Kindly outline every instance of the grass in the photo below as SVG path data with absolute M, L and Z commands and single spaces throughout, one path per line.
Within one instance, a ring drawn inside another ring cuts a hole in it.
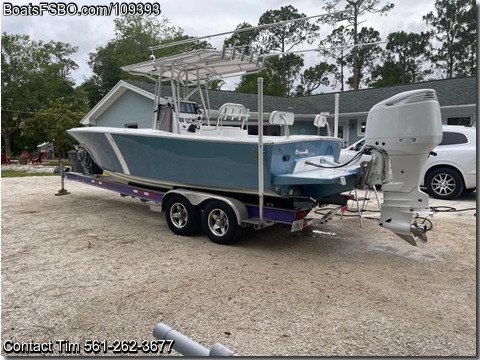
M 44 172 L 31 172 L 15 170 L 2 170 L 1 173 L 1 177 L 18 177 L 39 176 L 59 176 L 59 174 L 58 173 Z

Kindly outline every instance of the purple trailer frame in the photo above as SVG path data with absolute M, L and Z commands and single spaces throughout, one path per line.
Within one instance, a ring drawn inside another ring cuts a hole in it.
M 69 180 L 75 181 L 119 193 L 123 196 L 129 196 L 156 203 L 161 203 L 168 191 L 163 191 L 147 189 L 137 186 L 120 183 L 116 181 L 108 176 L 100 175 L 85 175 L 73 172 L 65 172 L 65 178 Z M 273 224 L 278 223 L 291 225 L 291 231 L 298 231 L 303 229 L 310 225 L 313 221 L 312 219 L 306 217 L 311 209 L 287 209 L 265 206 L 263 208 L 263 218 Z M 258 219 L 260 211 L 259 205 L 248 204 L 244 204 L 247 210 L 250 219 Z M 328 217 L 314 220 L 316 223 L 323 223 L 332 219 L 333 215 L 330 213 Z M 339 205 L 338 210 L 342 210 Z M 246 223 L 255 223 L 247 221 Z

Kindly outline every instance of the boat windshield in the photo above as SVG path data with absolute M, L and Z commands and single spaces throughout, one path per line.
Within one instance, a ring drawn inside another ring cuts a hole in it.
M 180 101 L 180 113 L 194 114 L 198 114 L 198 106 L 194 103 Z

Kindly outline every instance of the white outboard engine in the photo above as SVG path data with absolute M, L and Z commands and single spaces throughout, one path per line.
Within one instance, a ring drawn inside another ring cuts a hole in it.
M 429 89 L 421 89 L 400 93 L 377 104 L 368 113 L 365 146 L 371 146 L 389 154 L 391 176 L 390 181 L 383 184 L 382 189 L 384 196 L 379 224 L 384 227 L 389 229 L 413 245 L 417 245 L 416 241 L 426 241 L 426 227 L 413 221 L 414 214 L 421 214 L 430 213 L 427 194 L 419 190 L 420 177 L 428 156 L 432 149 L 440 143 L 443 137 L 440 109 L 435 90 Z

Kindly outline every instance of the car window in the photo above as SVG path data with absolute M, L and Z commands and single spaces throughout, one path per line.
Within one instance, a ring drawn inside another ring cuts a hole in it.
M 362 140 L 355 144 L 352 148 L 352 150 L 359 151 L 363 146 L 365 142 L 365 139 Z
M 464 134 L 452 132 L 445 132 L 444 131 L 442 140 L 439 146 L 446 145 L 461 144 L 468 143 L 468 139 Z

